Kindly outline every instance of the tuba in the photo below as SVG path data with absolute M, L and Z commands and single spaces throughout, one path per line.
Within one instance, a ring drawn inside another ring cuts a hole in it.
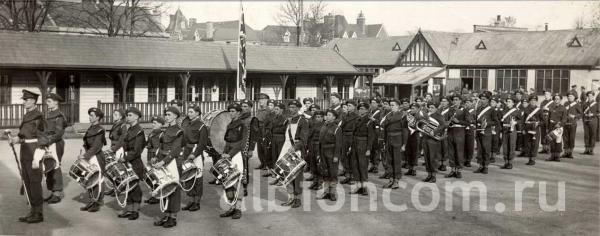
M 412 128 L 415 128 L 416 126 L 417 121 L 415 117 L 409 112 L 408 113 L 407 111 L 406 118 L 408 122 L 408 126 Z
M 415 122 L 415 126 L 418 131 L 436 140 L 440 141 L 444 138 L 443 135 L 436 134 L 435 131 L 439 126 L 439 124 L 434 123 L 427 119 L 422 119 Z

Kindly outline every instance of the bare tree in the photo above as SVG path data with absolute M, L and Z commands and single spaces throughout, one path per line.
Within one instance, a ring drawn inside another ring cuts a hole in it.
M 322 33 L 326 31 L 329 26 L 322 23 L 326 13 L 327 5 L 322 0 L 313 2 L 308 5 L 304 4 L 303 0 L 287 0 L 287 2 L 280 5 L 279 10 L 275 17 L 275 19 L 281 26 L 292 25 L 296 27 L 296 45 L 300 47 L 305 41 L 308 46 L 321 46 L 323 41 L 322 37 Z
M 583 16 L 578 16 L 580 17 L 577 17 L 573 23 L 573 28 L 576 29 L 581 29 L 585 28 L 585 26 L 586 24 L 584 19 Z
M 600 30 L 600 1 L 596 1 L 598 2 L 594 3 L 593 9 L 593 14 L 592 18 L 590 22 L 590 27 L 597 30 Z
M 504 17 L 504 26 L 509 27 L 514 27 L 516 25 L 517 21 L 517 19 L 516 18 L 512 16 L 507 16 L 509 17 Z
M 308 7 L 308 11 L 305 15 L 304 25 L 307 44 L 314 47 L 322 46 L 323 42 L 323 37 L 324 32 L 328 32 L 332 30 L 330 25 L 323 23 L 326 12 L 327 5 L 321 1 L 319 1 L 312 4 Z
M 55 5 L 55 0 L 0 0 L 0 27 L 4 29 L 17 30 L 23 30 L 32 32 L 41 31 L 48 18 L 48 13 L 52 10 Z
M 302 26 L 303 24 L 304 13 L 306 10 L 304 6 L 303 0 L 287 0 L 287 2 L 280 5 L 280 11 L 277 15 L 276 20 L 281 25 L 292 25 L 296 26 L 297 47 L 301 45 Z

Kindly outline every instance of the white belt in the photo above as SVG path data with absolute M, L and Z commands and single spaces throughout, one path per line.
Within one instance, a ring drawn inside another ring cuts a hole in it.
M 23 142 L 26 143 L 37 143 L 38 141 L 38 139 L 24 139 Z
M 454 125 L 450 126 L 450 128 L 463 128 L 466 126 L 460 125 Z

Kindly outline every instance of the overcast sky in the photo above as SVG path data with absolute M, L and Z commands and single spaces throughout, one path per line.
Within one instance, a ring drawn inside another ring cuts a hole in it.
M 532 30 L 542 30 L 544 23 L 548 23 L 550 29 L 568 29 L 573 27 L 576 18 L 583 16 L 586 20 L 592 17 L 593 13 L 592 9 L 598 5 L 598 0 L 592 1 L 326 1 L 328 10 L 335 13 L 345 15 L 349 23 L 356 23 L 356 18 L 360 11 L 364 13 L 368 24 L 374 24 L 383 23 L 389 35 L 402 35 L 419 28 L 426 30 L 466 32 L 472 32 L 473 24 L 490 24 L 490 19 L 498 15 L 516 17 L 518 27 L 526 27 Z M 223 2 L 211 1 L 168 1 L 168 11 L 174 13 L 179 7 L 187 18 L 198 18 L 197 22 L 234 20 L 239 18 L 239 1 L 227 1 Z M 263 29 L 266 25 L 277 24 L 274 17 L 283 1 L 243 1 L 244 10 L 247 24 L 256 29 Z M 163 16 L 163 22 L 168 25 L 168 16 Z

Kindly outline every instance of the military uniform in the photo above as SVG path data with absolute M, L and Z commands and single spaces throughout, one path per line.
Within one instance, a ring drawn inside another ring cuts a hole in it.
M 449 173 L 448 177 L 460 177 L 460 169 L 462 169 L 462 166 L 465 161 L 465 128 L 469 126 L 471 122 L 471 116 L 465 108 L 456 106 L 452 108 L 450 118 L 446 120 L 448 120 L 449 124 L 447 140 L 448 140 L 448 155 L 450 167 L 454 170 L 450 173 Z
M 583 111 L 583 118 L 584 132 L 585 150 L 584 154 L 588 154 L 593 155 L 593 150 L 595 146 L 596 138 L 598 135 L 597 130 L 598 122 L 600 114 L 600 106 L 598 102 L 594 101 L 586 101 L 583 106 L 584 110 Z
M 401 111 L 395 112 L 391 111 L 387 116 L 382 125 L 386 138 L 385 142 L 387 154 L 390 162 L 389 165 L 390 166 L 391 180 L 385 187 L 392 188 L 392 186 L 397 185 L 398 180 L 403 176 L 401 171 L 403 151 L 407 142 L 408 130 L 408 126 L 405 114 Z
M 351 167 L 352 165 L 353 175 L 356 181 L 363 182 L 368 181 L 368 172 L 369 158 L 370 156 L 366 156 L 366 152 L 369 151 L 371 156 L 374 154 L 371 151 L 373 144 L 373 140 L 375 140 L 375 135 L 374 131 L 375 127 L 373 123 L 370 119 L 368 112 L 367 114 L 358 117 L 356 121 L 355 126 L 352 137 L 353 137 Z M 366 194 L 366 190 L 362 192 Z
M 82 157 L 88 160 L 95 156 L 99 166 L 102 174 L 106 173 L 105 170 L 105 165 L 104 158 L 102 152 L 103 146 L 107 144 L 105 134 L 106 133 L 104 129 L 100 124 L 90 125 L 83 138 L 83 145 L 85 152 Z M 98 211 L 99 206 L 103 201 L 104 194 L 100 187 L 102 184 L 102 182 L 88 191 L 91 201 L 87 206 L 81 208 L 82 211 L 92 211 L 90 212 Z
M 339 121 L 335 120 L 328 122 L 326 120 L 319 133 L 319 158 L 318 158 L 320 173 L 324 182 L 324 194 L 320 199 L 330 199 L 334 201 L 336 200 L 336 191 L 339 161 L 339 158 L 342 154 L 342 133 L 338 125 Z
M 517 143 L 517 131 L 516 126 L 521 118 L 521 115 L 518 108 L 514 107 L 504 111 L 500 119 L 502 130 L 502 143 L 505 165 L 501 167 L 504 169 L 512 169 L 512 162 L 515 156 L 516 147 Z
M 125 135 L 127 132 L 127 124 L 125 123 L 125 119 L 124 117 L 120 120 L 115 122 L 110 129 L 109 138 L 111 142 L 111 149 L 112 151 L 116 151 L 122 147 L 124 141 Z
M 183 149 L 183 160 L 189 160 L 189 156 L 193 156 L 195 164 L 199 162 L 204 163 L 203 151 L 206 150 L 209 142 L 208 133 L 208 128 L 201 120 L 199 115 L 193 119 L 186 118 L 182 121 L 183 139 L 184 146 Z M 203 194 L 203 176 L 200 177 L 182 184 L 182 187 L 187 190 L 188 189 L 187 195 L 193 199 L 188 206 L 184 207 L 184 210 L 189 210 L 193 211 L 199 209 L 199 205 L 201 199 Z M 192 206 L 197 204 L 198 206 Z
M 474 153 L 475 148 L 476 120 L 476 110 L 473 108 L 469 108 L 466 112 L 465 116 L 469 116 L 469 121 L 465 128 L 465 145 L 464 149 L 465 155 L 464 165 L 465 167 L 469 167 L 471 166 L 471 162 L 474 156 L 475 152 Z
M 492 128 L 496 125 L 497 121 L 497 117 L 494 112 L 492 106 L 486 105 L 488 106 L 480 106 L 477 111 L 476 124 L 477 159 L 481 167 L 475 173 L 483 173 L 487 174 L 487 167 L 490 161 L 492 153 Z M 483 125 L 485 120 L 486 127 L 483 127 Z
M 408 170 L 406 173 L 406 175 L 416 176 L 416 172 L 414 168 L 417 166 L 418 161 L 418 157 L 420 154 L 419 145 L 420 133 L 416 129 L 416 127 L 411 127 L 409 122 L 407 118 L 407 126 L 408 130 L 407 137 L 407 142 L 405 148 L 404 154 L 406 159 Z M 418 108 L 413 110 L 407 111 L 414 117 L 415 121 L 423 118 L 421 113 Z
M 146 140 L 144 132 L 140 125 L 136 124 L 127 130 L 127 132 L 125 135 L 123 146 L 125 154 L 124 155 L 124 159 L 127 165 L 131 166 L 136 175 L 142 180 L 145 175 L 145 170 L 143 162 L 141 158 L 142 153 L 144 148 L 146 144 Z M 142 197 L 142 191 L 139 184 L 129 192 L 127 199 L 127 204 L 137 204 L 141 203 Z
M 566 102 L 565 107 L 567 114 L 566 121 L 564 127 L 563 137 L 564 143 L 564 150 L 565 152 L 563 156 L 565 158 L 573 158 L 572 153 L 575 146 L 575 142 L 577 127 L 577 121 L 581 118 L 582 114 L 582 110 L 581 105 L 576 101 L 571 102 Z
M 274 165 L 278 159 L 280 153 L 282 148 L 285 141 L 285 133 L 287 126 L 286 121 L 286 117 L 282 114 L 278 115 L 275 115 L 270 122 L 270 133 L 272 134 L 271 147 L 271 152 L 272 150 L 271 156 L 270 169 L 274 168 Z
M 160 145 L 160 140 L 162 135 L 164 131 L 163 129 L 153 129 L 149 135 L 147 141 L 147 147 L 146 145 L 147 153 L 147 165 L 153 164 L 151 162 L 151 161 L 156 155 Z
M 502 148 L 503 136 L 502 138 L 503 133 L 502 130 L 503 128 L 501 124 L 497 124 L 492 127 L 492 154 L 489 159 L 490 163 L 494 163 L 495 161 L 496 156 L 500 154 L 501 146 Z M 495 107 L 493 111 L 493 115 L 495 116 L 496 120 L 500 120 L 502 116 L 504 113 L 504 108 L 500 107 Z
M 249 133 L 250 131 L 240 116 L 230 122 L 227 126 L 224 139 L 226 142 L 224 149 L 224 153 L 229 155 L 230 160 L 234 158 L 234 156 L 243 151 L 244 147 L 248 141 Z M 235 200 L 236 205 L 235 203 L 230 210 L 222 214 L 221 213 L 221 217 L 226 217 L 231 216 L 236 218 L 236 219 L 241 217 L 241 211 L 237 208 L 240 201 L 234 199 L 237 194 L 235 193 L 242 190 L 231 187 L 226 189 L 225 190 L 226 198 Z M 240 105 L 232 104 L 230 109 L 236 109 L 236 111 L 241 111 Z M 244 173 L 247 166 L 243 166 L 244 170 L 241 171 Z M 244 158 L 242 154 L 243 160 Z
M 372 123 L 374 124 L 374 133 L 375 137 L 372 141 L 371 150 L 371 154 L 369 158 L 369 162 L 371 163 L 371 167 L 368 172 L 374 173 L 378 173 L 378 167 L 381 160 L 381 154 L 380 150 L 381 150 L 379 139 L 380 127 L 379 127 L 381 120 L 384 115 L 384 108 L 376 108 L 371 110 L 369 114 L 372 119 Z
M 18 136 L 21 142 L 20 153 L 21 176 L 23 181 L 26 193 L 27 194 L 31 209 L 30 215 L 27 217 L 18 219 L 23 222 L 34 223 L 40 222 L 38 221 L 34 222 L 27 219 L 31 216 L 39 216 L 43 219 L 43 206 L 42 185 L 41 183 L 43 175 L 41 167 L 37 169 L 33 169 L 32 166 L 35 150 L 41 146 L 46 146 L 49 144 L 49 140 L 44 137 L 45 125 L 43 114 L 35 108 L 34 109 L 27 111 L 23 117 L 19 130 Z M 24 100 L 27 93 L 24 90 Z
M 307 154 L 308 158 L 308 163 L 313 180 L 313 184 L 312 184 L 310 189 L 314 189 L 315 190 L 320 189 L 320 185 L 322 180 L 322 175 L 319 171 L 318 163 L 317 158 L 319 155 L 319 145 L 320 131 L 324 124 L 324 121 L 317 121 L 315 118 L 316 115 L 314 115 L 309 122 L 308 148 L 308 152 Z
M 261 137 L 260 133 L 259 122 L 257 118 L 252 116 L 250 112 L 243 112 L 239 119 L 241 119 L 244 124 L 248 129 L 249 133 L 249 140 L 247 140 L 247 150 L 242 149 L 244 170 L 242 181 L 242 184 L 244 188 L 244 196 L 248 195 L 247 194 L 247 187 L 250 180 L 249 171 L 249 164 L 248 162 L 251 157 L 257 142 Z
M 383 128 L 383 124 L 387 117 L 391 112 L 391 111 L 382 108 L 382 117 L 379 121 L 379 125 L 377 126 L 379 127 L 378 134 L 378 144 L 381 161 L 382 165 L 384 169 L 384 174 L 379 178 L 385 179 L 389 179 L 391 175 L 390 162 L 388 152 L 387 152 L 385 143 L 386 137 L 385 132 Z
M 536 106 L 531 105 L 524 109 L 522 120 L 524 132 L 525 132 L 524 137 L 524 147 L 522 151 L 527 158 L 528 156 L 529 160 L 528 165 L 534 165 L 537 155 L 540 142 L 540 124 L 542 121 L 541 113 L 541 109 Z
M 564 106 L 559 104 L 556 104 L 553 109 L 550 110 L 548 127 L 550 132 L 559 127 L 563 127 L 563 133 L 564 131 L 564 126 L 567 120 L 567 112 Z M 562 151 L 562 141 L 563 143 L 562 137 L 558 137 L 556 140 L 549 142 L 550 147 L 551 157 L 546 160 L 553 161 L 559 161 Z
M 271 161 L 271 154 L 270 150 L 269 139 L 264 139 L 267 137 L 267 133 L 266 128 L 269 121 L 272 115 L 272 113 L 270 109 L 266 107 L 262 108 L 259 108 L 256 113 L 256 117 L 258 120 L 258 124 L 259 132 L 258 136 L 260 137 L 257 148 L 258 156 L 260 163 L 260 169 L 265 169 L 268 167 L 272 166 Z
M 172 164 L 173 161 L 176 166 L 177 174 L 181 175 L 181 170 L 182 158 L 181 158 L 183 143 L 183 131 L 179 125 L 169 125 L 165 130 L 163 134 L 160 139 L 160 144 L 158 153 L 156 157 L 158 162 L 164 162 L 163 167 L 169 168 Z M 168 203 L 167 207 L 165 212 L 171 214 L 175 214 L 180 211 L 181 193 L 181 188 L 177 187 L 173 193 L 167 197 Z
M 350 183 L 353 177 L 352 174 L 352 166 L 351 159 L 352 153 L 351 153 L 353 138 L 353 134 L 358 116 L 355 112 L 349 112 L 343 116 L 341 126 L 342 131 L 343 135 L 343 145 L 342 147 L 343 153 L 341 161 L 343 169 L 343 173 L 347 178 L 343 180 L 339 183 L 345 184 L 343 183 Z
M 440 157 L 440 164 L 438 167 L 440 171 L 446 171 L 446 167 L 443 163 L 448 159 L 450 154 L 448 153 L 450 152 L 449 147 L 449 139 L 447 138 L 442 140 L 441 141 L 441 151 L 442 153 Z M 451 118 L 452 114 L 453 114 L 450 107 L 445 107 L 447 108 L 441 109 L 440 113 L 444 119 L 444 120 L 447 124 Z
M 427 182 L 435 183 L 436 179 L 435 175 L 437 171 L 439 162 L 441 158 L 441 141 L 433 138 L 428 135 L 423 135 L 423 140 L 425 156 L 425 166 L 428 173 L 428 177 L 422 181 Z M 445 119 L 441 113 L 437 112 L 432 114 L 426 115 L 426 119 L 433 123 L 438 125 L 434 132 L 435 135 L 441 136 L 446 128 L 447 124 L 446 125 Z
M 308 121 L 304 117 L 304 115 L 295 114 L 295 115 L 289 118 L 286 122 L 287 125 L 297 124 L 297 128 L 294 136 L 288 138 L 291 140 L 295 150 L 300 150 L 302 156 L 306 156 L 306 145 L 308 142 L 309 128 Z M 295 178 L 286 188 L 287 188 L 288 195 L 293 195 L 295 200 L 300 201 L 299 195 L 302 194 L 302 188 L 301 184 L 303 180 L 303 173 L 299 173 Z M 285 135 L 291 135 L 291 132 L 289 132 Z
M 549 100 L 545 99 L 547 100 L 542 101 L 540 105 L 541 110 L 540 134 L 542 138 L 541 142 L 542 146 L 542 151 L 539 153 L 547 153 L 550 151 L 549 144 L 546 138 L 545 137 L 547 136 L 548 132 L 552 130 L 552 128 L 549 123 L 549 118 L 550 110 L 554 109 L 556 105 L 553 100 Z
M 64 114 L 57 109 L 49 111 L 47 116 L 45 120 L 47 127 L 46 125 L 45 135 L 49 141 L 49 145 L 54 144 L 56 149 L 56 154 L 59 161 L 59 167 L 50 171 L 46 174 L 46 184 L 48 190 L 53 191 L 53 195 L 49 196 L 51 197 L 46 200 L 51 200 L 52 196 L 56 193 L 61 193 L 63 190 L 63 180 L 62 171 L 60 165 L 64 153 L 65 143 L 63 139 L 64 131 L 68 125 Z

